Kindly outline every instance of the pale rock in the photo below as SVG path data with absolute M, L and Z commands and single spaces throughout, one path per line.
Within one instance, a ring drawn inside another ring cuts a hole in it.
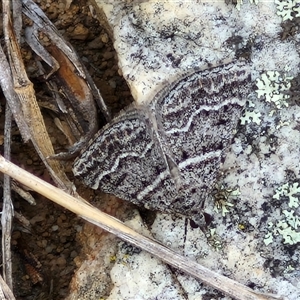
M 258 98 L 254 89 L 249 96 L 249 105 L 246 110 L 254 107 L 255 112 L 259 117 L 259 123 L 250 118 L 238 127 L 237 132 L 223 166 L 219 184 L 229 189 L 238 190 L 240 195 L 226 199 L 234 206 L 227 206 L 228 211 L 223 217 L 221 210 L 215 212 L 213 200 L 207 200 L 205 211 L 213 215 L 215 231 L 209 241 L 200 229 L 192 227 L 182 218 L 159 213 L 151 228 L 151 234 L 165 245 L 193 259 L 216 272 L 221 273 L 260 292 L 278 293 L 290 300 L 300 299 L 299 264 L 299 243 L 284 244 L 284 235 L 280 233 L 280 223 L 285 222 L 290 230 L 297 232 L 298 228 L 293 228 L 283 211 L 288 210 L 299 220 L 299 210 L 288 207 L 288 201 L 282 197 L 278 200 L 273 198 L 277 188 L 289 182 L 287 171 L 294 173 L 296 180 L 300 180 L 300 135 L 299 131 L 300 107 L 291 104 L 280 109 L 263 97 Z M 285 72 L 289 78 L 296 76 L 299 71 L 299 33 L 290 39 L 280 40 L 282 18 L 278 15 L 276 4 L 270 1 L 254 3 L 240 2 L 240 12 L 232 5 L 226 5 L 224 1 L 148 1 L 94 0 L 103 16 L 104 13 L 112 34 L 119 61 L 119 66 L 130 87 L 135 100 L 141 103 L 147 101 L 164 84 L 171 81 L 173 77 L 189 69 L 197 68 L 226 59 L 234 59 L 236 50 L 225 42 L 233 36 L 241 36 L 245 47 L 247 41 L 252 41 L 250 66 L 254 85 L 263 73 L 271 71 Z M 116 262 L 110 273 L 113 284 L 109 299 L 207 299 L 208 295 L 214 299 L 230 299 L 190 277 L 172 270 L 150 255 L 142 251 L 126 256 L 119 245 Z M 142 223 L 134 217 L 134 228 L 143 228 Z M 220 241 L 217 248 L 212 246 L 214 241 Z

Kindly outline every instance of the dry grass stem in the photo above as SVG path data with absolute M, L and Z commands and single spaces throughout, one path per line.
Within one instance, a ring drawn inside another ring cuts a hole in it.
M 3 205 L 1 217 L 2 233 L 2 259 L 3 273 L 4 279 L 11 290 L 13 286 L 12 273 L 12 266 L 11 243 L 12 222 L 13 216 L 13 206 L 11 196 L 11 179 L 8 175 L 4 174 L 3 189 Z M 11 144 L 11 130 L 12 114 L 7 104 L 6 106 L 5 117 L 4 140 L 4 155 L 6 159 L 10 160 Z
M 238 300 L 262 300 L 285 299 L 279 296 L 258 293 L 247 287 L 237 282 L 210 270 L 190 259 L 181 255 L 153 240 L 138 233 L 125 225 L 120 221 L 102 212 L 85 201 L 73 197 L 61 190 L 22 169 L 0 156 L 0 171 L 8 175 L 56 203 L 62 206 L 92 223 L 104 229 L 122 239 L 156 256 L 165 262 L 204 282 L 208 285 Z
M 0 299 L 5 300 L 15 300 L 15 298 L 11 290 L 3 279 L 1 275 L 0 276 Z
M 47 157 L 55 155 L 53 147 L 45 126 L 45 124 L 35 97 L 35 93 L 32 82 L 28 78 L 22 58 L 21 53 L 12 25 L 10 13 L 10 9 L 8 1 L 3 1 L 3 19 L 4 33 L 10 64 L 14 86 L 14 90 L 18 97 L 24 119 L 29 129 L 30 138 L 36 150 L 47 168 L 53 179 L 59 187 L 71 191 L 73 186 L 65 174 L 59 161 L 46 159 Z

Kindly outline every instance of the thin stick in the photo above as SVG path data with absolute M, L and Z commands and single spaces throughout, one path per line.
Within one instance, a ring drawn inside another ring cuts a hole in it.
M 11 290 L 13 286 L 12 275 L 11 249 L 11 232 L 12 228 L 13 208 L 11 197 L 11 181 L 8 175 L 4 174 L 3 189 L 3 206 L 1 218 L 2 232 L 2 253 L 3 275 L 4 279 Z M 6 105 L 5 117 L 4 142 L 4 154 L 5 158 L 10 159 L 11 141 L 11 127 L 12 115 L 8 105 Z
M 15 298 L 11 290 L 3 279 L 1 275 L 0 277 L 0 297 L 1 297 L 0 299 L 11 300 L 15 300 Z
M 19 129 L 23 139 L 26 143 L 30 138 L 30 134 L 29 129 L 24 119 L 22 111 L 20 102 L 17 95 L 14 90 L 12 75 L 10 70 L 10 66 L 7 60 L 1 45 L 0 46 L 0 85 L 8 104 L 9 105 Z
M 12 25 L 9 1 L 2 1 L 3 7 L 3 18 L 4 34 L 13 82 L 15 91 L 18 97 L 22 112 L 29 129 L 30 138 L 36 150 L 56 184 L 60 187 L 67 190 L 72 191 L 72 184 L 67 177 L 60 162 L 56 160 L 48 160 L 47 158 L 55 155 L 54 149 L 46 128 L 40 109 L 37 102 L 32 82 L 28 78 L 22 58 L 21 51 L 17 41 L 15 33 Z
M 85 201 L 75 198 L 64 192 L 6 160 L 4 157 L 0 156 L 0 171 L 10 176 L 25 185 L 58 204 L 68 209 L 78 215 L 126 241 L 145 250 L 158 257 L 167 263 L 198 279 L 224 293 L 238 300 L 259 300 L 286 299 L 275 295 L 264 294 L 258 293 L 243 285 L 219 274 L 215 273 L 191 260 L 178 254 L 155 241 L 138 233 L 126 226 L 120 221 L 106 214 L 95 208 Z

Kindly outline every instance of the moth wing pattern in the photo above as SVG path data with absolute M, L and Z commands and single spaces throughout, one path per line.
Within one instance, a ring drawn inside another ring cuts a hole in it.
M 152 110 L 156 117 L 160 139 L 164 148 L 168 147 L 167 152 L 176 165 L 181 176 L 182 189 L 189 198 L 198 197 L 197 203 L 207 198 L 216 180 L 221 163 L 231 142 L 233 135 L 247 98 L 251 82 L 249 67 L 244 61 L 234 61 L 229 63 L 183 75 L 166 90 L 162 89 L 154 98 L 152 104 Z M 190 193 L 185 192 L 190 189 Z
M 73 171 L 75 175 L 80 177 L 87 185 L 95 189 L 100 188 L 103 192 L 111 193 L 121 198 L 154 210 L 177 213 L 190 217 L 197 215 L 202 210 L 204 201 L 209 195 L 216 182 L 222 160 L 230 144 L 244 105 L 250 86 L 250 74 L 248 65 L 243 62 L 236 61 L 205 69 L 193 71 L 180 76 L 170 84 L 163 87 L 146 106 L 132 105 L 101 130 L 91 144 L 75 162 Z
M 171 190 L 174 184 L 172 179 L 166 169 L 161 150 L 154 139 L 142 113 L 133 105 L 124 111 L 98 132 L 97 136 L 83 152 L 81 156 L 74 162 L 73 171 L 76 177 L 81 178 L 84 183 L 94 189 L 100 189 L 105 192 L 113 194 L 120 198 L 130 201 L 136 204 L 147 206 L 144 197 L 145 189 L 148 198 L 155 197 L 157 205 L 149 205 L 149 208 L 160 210 L 161 205 L 168 205 L 163 193 L 168 192 L 169 198 L 175 197 L 174 191 Z M 162 203 L 158 200 L 161 196 Z M 163 185 L 158 188 L 157 185 Z

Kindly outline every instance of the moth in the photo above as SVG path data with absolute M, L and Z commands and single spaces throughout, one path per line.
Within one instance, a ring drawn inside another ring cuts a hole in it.
M 94 189 L 100 189 L 105 192 L 149 209 L 170 213 L 180 214 L 192 219 L 197 223 L 202 223 L 203 219 L 202 214 L 205 200 L 209 198 L 211 192 L 215 185 L 222 161 L 224 159 L 243 109 L 250 87 L 251 81 L 249 67 L 245 61 L 233 61 L 232 62 L 200 70 L 195 70 L 181 75 L 172 82 L 164 86 L 145 104 L 141 105 L 135 104 L 124 110 L 100 131 L 74 163 L 73 171 L 76 176 L 82 179 L 84 183 Z

